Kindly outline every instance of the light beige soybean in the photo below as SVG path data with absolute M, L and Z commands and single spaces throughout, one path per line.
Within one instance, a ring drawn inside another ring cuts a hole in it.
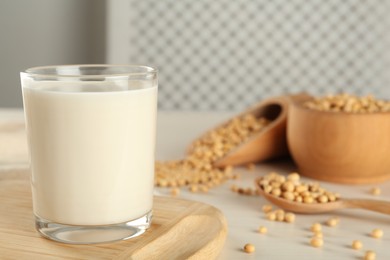
M 279 197 L 281 194 L 281 189 L 279 188 L 273 188 L 271 192 L 272 195 Z
M 276 215 L 276 220 L 282 222 L 280 221 L 284 221 L 285 215 L 285 213 L 283 212 L 277 212 Z
M 338 225 L 339 221 L 340 220 L 336 217 L 331 217 L 333 218 L 329 218 L 326 222 L 326 225 L 330 227 L 334 227 Z
M 264 192 L 269 193 L 271 193 L 272 189 L 272 187 L 270 186 L 264 186 L 263 188 Z
M 273 208 L 272 205 L 268 204 L 266 204 L 262 206 L 262 211 L 265 213 L 271 212 Z
M 266 227 L 265 226 L 261 226 L 258 228 L 258 232 L 261 234 L 266 234 L 268 231 Z
M 382 238 L 384 233 L 383 230 L 379 229 L 373 229 L 371 232 L 371 236 L 374 238 Z
M 301 202 L 299 203 L 303 202 L 303 200 L 302 196 L 296 196 L 294 200 L 297 202 Z
M 329 200 L 327 196 L 325 195 L 322 195 L 318 196 L 318 201 L 321 203 L 327 203 Z
M 366 251 L 363 259 L 366 260 L 375 260 L 376 258 L 376 253 L 374 251 L 370 250 L 369 250 L 367 251 Z
M 253 253 L 255 250 L 255 246 L 252 244 L 248 243 L 244 245 L 244 248 L 243 248 L 246 253 Z
M 314 247 L 322 247 L 324 243 L 322 238 L 317 237 L 313 237 L 310 241 L 310 244 Z
M 180 193 L 180 189 L 176 187 L 173 187 L 170 192 L 173 197 L 174 195 L 174 197 L 179 195 Z
M 284 217 L 284 221 L 288 223 L 293 223 L 295 220 L 295 214 L 290 212 L 287 212 Z
M 192 193 L 198 192 L 198 186 L 196 185 L 191 185 L 189 188 L 190 192 L 194 192 Z
M 312 225 L 310 229 L 312 232 L 318 232 L 322 231 L 322 225 L 319 223 L 316 223 L 312 224 Z
M 300 179 L 300 175 L 298 173 L 294 172 L 291 173 L 287 175 L 287 180 L 294 182 L 298 182 Z
M 283 191 L 292 192 L 294 191 L 295 187 L 294 183 L 290 181 L 287 181 L 282 184 L 282 189 Z
M 358 250 L 362 248 L 363 246 L 362 242 L 359 240 L 353 240 L 351 246 L 353 249 Z
M 315 202 L 314 201 L 313 197 L 309 196 L 304 196 L 303 198 L 303 202 L 306 203 L 310 204 L 311 203 Z
M 381 194 L 381 189 L 377 187 L 373 187 L 371 190 L 371 194 L 377 196 Z
M 277 220 L 276 219 L 276 215 L 275 212 L 268 212 L 270 213 L 266 213 L 268 214 L 266 215 L 268 220 L 273 221 Z
M 284 192 L 283 192 L 282 196 L 283 198 L 288 200 L 293 201 L 295 198 L 294 194 L 290 191 L 286 191 Z

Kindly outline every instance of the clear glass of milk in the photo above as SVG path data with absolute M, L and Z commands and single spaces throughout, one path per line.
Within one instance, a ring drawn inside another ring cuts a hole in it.
M 107 242 L 127 239 L 142 234 L 151 225 L 153 196 L 157 98 L 157 71 L 153 68 L 145 66 L 119 65 L 66 65 L 31 68 L 21 73 L 21 78 L 24 108 L 31 161 L 31 184 L 36 228 L 44 237 L 65 243 L 84 244 Z

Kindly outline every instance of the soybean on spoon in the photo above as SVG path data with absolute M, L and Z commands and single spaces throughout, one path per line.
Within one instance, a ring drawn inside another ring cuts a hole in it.
M 339 199 L 333 202 L 319 203 L 310 203 L 296 202 L 292 201 L 282 198 L 276 196 L 265 192 L 262 188 L 260 184 L 261 178 L 255 180 L 256 185 L 259 189 L 259 193 L 265 198 L 277 206 L 281 208 L 292 212 L 308 214 L 316 214 L 334 211 L 336 210 L 348 208 L 356 208 L 368 210 L 390 215 L 390 202 L 381 200 L 363 199 Z

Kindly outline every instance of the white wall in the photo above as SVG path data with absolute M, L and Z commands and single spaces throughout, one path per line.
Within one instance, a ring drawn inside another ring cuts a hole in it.
M 19 77 L 19 72 L 33 66 L 64 64 L 91 63 L 104 63 L 105 37 L 105 0 L 0 0 L 0 107 L 22 107 L 22 101 Z

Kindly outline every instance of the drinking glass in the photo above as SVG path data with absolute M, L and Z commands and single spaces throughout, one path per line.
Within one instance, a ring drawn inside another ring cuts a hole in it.
M 142 234 L 151 224 L 154 180 L 154 163 L 157 99 L 157 69 L 145 66 L 123 65 L 63 65 L 31 68 L 21 73 L 21 78 L 24 108 L 30 155 L 33 208 L 36 228 L 44 237 L 65 243 L 88 244 L 114 241 L 126 239 Z

